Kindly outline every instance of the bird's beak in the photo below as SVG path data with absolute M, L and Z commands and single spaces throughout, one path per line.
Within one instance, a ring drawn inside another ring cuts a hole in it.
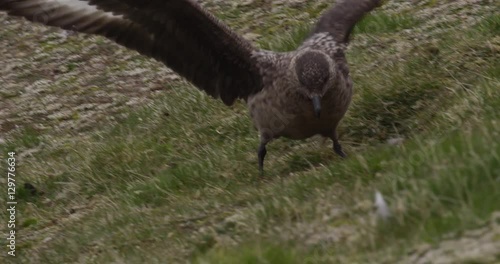
M 319 95 L 314 95 L 312 98 L 313 105 L 315 114 L 317 118 L 320 118 L 321 106 L 321 99 Z

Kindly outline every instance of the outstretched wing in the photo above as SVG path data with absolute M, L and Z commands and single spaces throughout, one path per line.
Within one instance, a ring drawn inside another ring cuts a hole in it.
M 338 43 L 347 43 L 351 32 L 355 25 L 364 15 L 380 5 L 384 1 L 380 0 L 339 0 L 334 7 L 327 11 L 321 16 L 312 33 L 312 34 L 324 32 L 330 33 Z
M 124 46 L 161 61 L 198 87 L 214 97 L 222 99 L 224 103 L 230 105 L 238 98 L 246 98 L 262 88 L 262 80 L 252 55 L 254 47 L 213 16 L 204 10 L 195 2 L 191 0 L 33 0 L 0 0 L 0 10 L 5 10 L 11 15 L 24 17 L 31 21 L 80 32 L 104 36 Z

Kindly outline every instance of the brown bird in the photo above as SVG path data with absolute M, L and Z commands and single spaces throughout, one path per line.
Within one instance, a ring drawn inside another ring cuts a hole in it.
M 338 0 L 334 7 L 323 14 L 308 37 L 297 50 L 283 53 L 259 50 L 192 0 L 0 0 L 0 10 L 6 10 L 10 15 L 24 17 L 28 20 L 79 32 L 101 35 L 142 54 L 157 59 L 184 77 L 200 89 L 230 105 L 238 98 L 247 102 L 253 122 L 260 135 L 260 145 L 258 149 L 258 165 L 262 174 L 267 142 L 277 138 L 305 139 L 317 134 L 333 139 L 333 150 L 342 157 L 346 156 L 339 142 L 336 129 L 347 110 L 352 96 L 352 83 L 345 55 L 345 50 L 353 27 L 365 14 L 381 4 L 382 0 Z

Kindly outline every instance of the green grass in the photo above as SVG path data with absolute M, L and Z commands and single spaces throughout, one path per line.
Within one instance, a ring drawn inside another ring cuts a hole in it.
M 228 252 L 220 251 L 213 251 L 205 258 L 194 263 L 212 263 L 229 264 L 236 263 L 249 264 L 272 263 L 288 263 L 292 264 L 297 263 L 304 263 L 296 252 L 292 251 L 285 247 L 281 246 L 262 244 L 263 245 L 250 246 L 244 247 L 237 251 Z
M 306 39 L 309 34 L 312 27 L 307 24 L 303 24 L 295 27 L 283 35 L 279 38 L 275 38 L 271 40 L 263 40 L 259 43 L 261 48 L 263 49 L 283 52 L 292 51 L 298 47 L 302 41 Z
M 395 16 L 380 12 L 368 17 L 356 27 L 354 39 L 366 40 L 366 45 L 354 46 L 347 52 L 356 89 L 352 106 L 341 126 L 342 142 L 350 157 L 343 161 L 331 152 L 331 143 L 315 139 L 303 141 L 277 140 L 268 145 L 265 179 L 258 179 L 256 151 L 258 139 L 242 102 L 230 108 L 188 85 L 176 84 L 151 105 L 132 112 L 116 126 L 95 131 L 84 140 L 71 140 L 52 148 L 41 132 L 26 128 L 0 148 L 2 155 L 7 151 L 39 148 L 39 152 L 22 160 L 19 166 L 19 186 L 28 181 L 44 193 L 34 195 L 20 187 L 19 199 L 25 206 L 19 209 L 19 234 L 34 234 L 19 238 L 19 260 L 28 263 L 106 263 L 113 262 L 140 263 L 345 263 L 398 262 L 420 243 L 437 244 L 445 238 L 484 225 L 492 213 L 500 210 L 500 141 L 499 109 L 500 103 L 498 49 L 498 15 L 485 16 L 479 23 L 464 30 L 451 27 L 428 42 L 416 43 L 406 50 L 396 50 L 387 40 L 406 42 L 397 35 L 400 30 L 420 26 L 420 22 L 404 14 Z M 281 37 L 265 37 L 258 42 L 262 48 L 284 51 L 294 49 L 305 37 L 310 24 L 305 21 Z M 386 222 L 375 221 L 372 200 L 376 189 L 382 193 L 390 206 L 392 217 Z M 389 145 L 386 140 L 402 138 L 402 145 Z M 228 14 L 228 19 L 238 20 L 238 14 Z M 310 9 L 311 16 L 317 16 L 319 11 Z
M 27 125 L 27 126 L 21 128 L 18 133 L 14 140 L 8 142 L 2 148 L 6 153 L 20 147 L 25 148 L 34 148 L 38 146 L 43 142 L 41 138 L 42 132 L 35 128 L 31 126 Z
M 425 145 L 418 141 L 414 142 L 410 149 L 403 152 L 405 163 L 400 162 L 392 165 L 392 169 L 387 174 L 383 173 L 384 180 L 379 184 L 381 191 L 403 200 L 406 208 L 395 217 L 395 223 L 391 227 L 395 235 L 405 237 L 413 235 L 423 236 L 424 239 L 435 240 L 453 230 L 473 227 L 478 219 L 486 220 L 492 212 L 500 209 L 496 202 L 500 197 L 498 173 L 500 166 L 500 147 L 494 139 L 500 131 L 496 126 L 496 122 L 489 123 L 485 122 L 483 127 L 475 127 L 474 131 L 463 133 L 456 132 L 430 146 Z
M 417 27 L 420 21 L 416 20 L 412 14 L 389 14 L 378 12 L 378 13 L 367 16 L 356 25 L 354 29 L 354 34 L 359 33 L 367 33 L 371 34 L 390 33 L 395 32 L 406 29 Z

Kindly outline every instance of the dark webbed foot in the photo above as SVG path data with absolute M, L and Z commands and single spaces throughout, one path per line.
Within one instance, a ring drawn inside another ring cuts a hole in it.
M 342 151 L 342 147 L 338 140 L 338 136 L 336 130 L 334 130 L 331 138 L 333 142 L 333 148 L 334 152 L 340 156 L 340 157 L 344 158 L 348 157 L 347 156 L 343 150 Z
M 347 156 L 343 150 L 342 151 L 342 147 L 341 144 L 337 141 L 339 140 L 334 140 L 333 144 L 333 148 L 334 152 L 338 154 L 340 157 L 344 158 L 348 157 Z
M 266 147 L 266 143 L 261 143 L 258 149 L 258 156 L 259 172 L 262 177 L 264 173 L 263 167 L 264 165 L 264 159 L 266 155 L 267 152 Z

